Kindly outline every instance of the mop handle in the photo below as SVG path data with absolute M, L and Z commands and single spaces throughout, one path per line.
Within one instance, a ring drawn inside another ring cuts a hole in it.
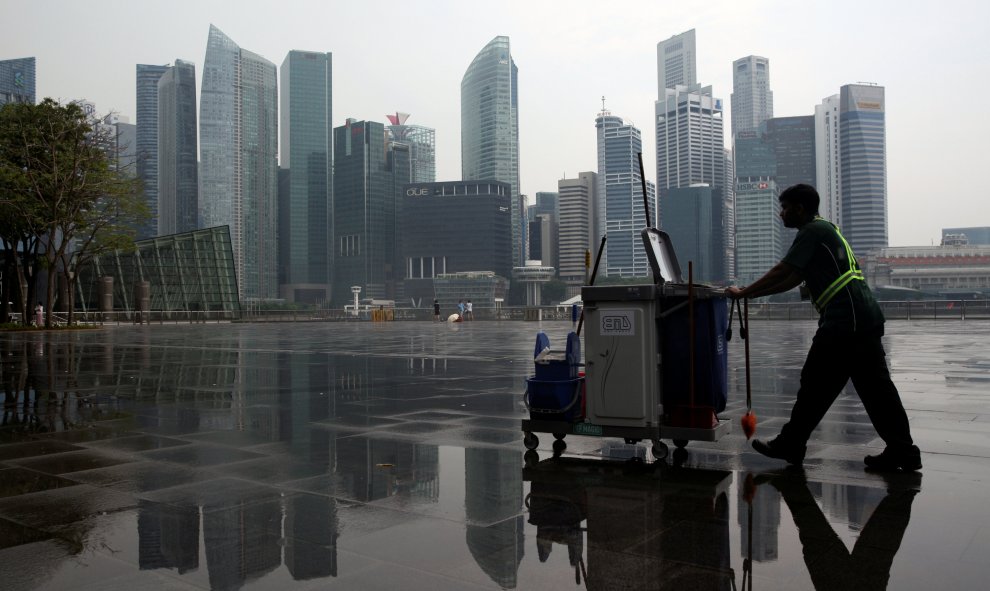
M 747 410 L 751 411 L 752 406 L 751 399 L 751 385 L 750 362 L 750 340 L 748 337 L 748 298 L 743 301 L 743 319 L 744 326 L 741 331 L 744 336 L 743 339 L 745 343 L 745 366 L 746 388 L 746 398 Z

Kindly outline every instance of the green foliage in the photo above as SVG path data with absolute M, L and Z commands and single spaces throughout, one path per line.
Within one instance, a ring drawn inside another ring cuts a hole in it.
M 541 305 L 554 305 L 566 299 L 567 284 L 558 279 L 553 279 L 541 286 Z

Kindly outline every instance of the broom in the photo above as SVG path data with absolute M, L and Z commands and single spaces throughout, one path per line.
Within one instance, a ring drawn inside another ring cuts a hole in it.
M 746 399 L 747 413 L 740 418 L 743 431 L 746 435 L 747 439 L 751 439 L 755 433 L 757 417 L 752 411 L 751 388 L 750 363 L 750 351 L 748 335 L 748 299 L 745 299 L 743 305 L 744 312 L 740 314 L 741 336 L 745 342 L 745 366 L 746 388 Z

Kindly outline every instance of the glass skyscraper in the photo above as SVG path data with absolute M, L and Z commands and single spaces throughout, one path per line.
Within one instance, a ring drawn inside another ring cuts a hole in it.
M 198 219 L 199 196 L 198 183 L 196 85 L 195 64 L 177 59 L 175 65 L 167 69 L 158 81 L 157 113 L 158 117 L 157 133 L 158 221 L 156 235 L 161 236 L 193 231 L 199 228 Z
M 867 252 L 888 246 L 886 187 L 885 114 L 885 88 L 877 85 L 851 84 L 840 87 L 839 127 L 842 231 L 857 256 L 864 256 Z
M 36 66 L 34 57 L 7 60 L 0 60 L 0 106 L 10 103 L 21 103 L 36 104 Z
M 333 224 L 333 259 L 332 302 L 338 306 L 352 301 L 351 286 L 362 287 L 361 298 L 395 299 L 395 282 L 402 279 L 396 249 L 398 192 L 403 185 L 408 184 L 410 175 L 409 148 L 404 144 L 387 142 L 383 123 L 348 119 L 345 125 L 334 129 Z
M 518 105 L 518 70 L 511 56 L 509 37 L 499 35 L 486 45 L 475 57 L 463 76 L 461 84 L 461 143 L 463 179 L 490 180 L 509 183 L 512 191 L 512 205 L 511 210 L 513 265 L 524 265 L 526 232 L 519 178 Z
M 730 97 L 732 119 L 731 123 L 733 135 L 742 131 L 754 130 L 763 122 L 773 117 L 773 94 L 770 89 L 769 76 L 769 62 L 767 58 L 752 55 L 733 61 L 733 91 Z
M 279 205 L 281 230 L 279 239 L 280 295 L 288 301 L 313 303 L 330 298 L 330 235 L 332 227 L 330 217 L 332 186 L 332 53 L 290 51 L 281 65 L 281 167 L 289 185 Z
M 278 295 L 277 274 L 277 86 L 275 65 L 262 57 L 241 48 L 215 26 L 211 25 L 204 65 L 200 110 L 201 178 L 200 218 L 202 226 L 230 225 L 239 292 L 246 299 L 272 299 Z
M 650 219 L 646 218 L 640 173 L 637 155 L 642 152 L 641 131 L 633 125 L 607 111 L 602 111 L 596 119 L 600 208 L 598 218 L 601 230 L 598 235 L 607 234 L 608 240 L 604 256 L 606 277 L 644 277 L 650 275 L 649 265 L 641 237 L 642 228 L 656 227 L 657 206 L 655 185 L 651 182 L 646 182 L 647 196 L 650 207 Z
M 159 97 L 158 82 L 170 66 L 166 65 L 158 65 L 136 64 L 136 169 L 143 186 L 143 195 L 150 214 L 146 225 L 138 230 L 138 239 L 144 239 L 159 236 L 158 161 L 158 103 Z
M 410 114 L 402 113 L 386 115 L 390 123 L 388 130 L 391 141 L 404 143 L 409 146 L 412 172 L 412 183 L 431 183 L 436 181 L 436 155 L 435 130 L 425 126 L 405 124 Z

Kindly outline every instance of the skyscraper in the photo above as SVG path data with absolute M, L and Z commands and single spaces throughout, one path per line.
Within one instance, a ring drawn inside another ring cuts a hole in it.
M 695 85 L 690 87 L 678 85 L 674 88 L 665 89 L 663 98 L 655 103 L 657 154 L 657 184 L 660 195 L 660 218 L 662 223 L 665 191 L 670 188 L 687 187 L 701 182 L 720 189 L 725 180 L 725 158 L 723 134 L 722 100 L 713 97 L 711 86 L 702 87 Z
M 730 97 L 733 135 L 741 131 L 748 131 L 758 128 L 761 123 L 773 117 L 773 94 L 770 89 L 769 76 L 769 62 L 767 58 L 752 55 L 733 61 L 733 91 Z
M 696 49 L 695 29 L 683 32 L 657 44 L 658 82 L 658 97 L 663 98 L 665 89 L 674 88 L 679 85 L 690 86 L 697 84 Z
M 585 253 L 589 250 L 595 256 L 600 238 L 596 231 L 596 219 L 598 208 L 598 174 L 591 171 L 579 173 L 576 179 L 559 179 L 558 184 L 560 220 L 559 227 L 559 250 L 558 275 L 568 286 L 568 297 L 576 295 L 587 280 L 586 276 L 590 271 L 585 269 Z
M 526 251 L 525 244 L 526 235 L 519 178 L 518 103 L 518 69 L 511 55 L 509 37 L 499 35 L 486 45 L 475 57 L 463 76 L 461 84 L 461 137 L 462 179 L 491 180 L 509 183 L 512 188 L 511 221 L 512 225 L 513 265 L 522 265 Z
M 333 232 L 333 267 L 332 300 L 336 305 L 342 305 L 352 300 L 351 286 L 362 287 L 361 298 L 395 298 L 396 232 L 396 208 L 399 188 L 409 183 L 409 150 L 407 145 L 388 143 L 383 123 L 348 119 L 345 125 L 334 129 L 334 195 L 332 212 Z
M 397 112 L 393 115 L 386 115 L 389 121 L 388 132 L 392 141 L 401 142 L 409 144 L 412 173 L 412 183 L 430 183 L 435 182 L 436 174 L 436 157 L 435 130 L 424 126 L 406 124 L 409 114 Z
M 199 200 L 198 182 L 196 87 L 195 64 L 177 59 L 175 65 L 167 69 L 158 80 L 157 113 L 158 117 L 157 134 L 157 167 L 158 222 L 156 235 L 165 235 L 188 232 L 198 229 Z
M 277 88 L 275 65 L 262 57 L 241 48 L 215 26 L 211 25 L 205 59 L 200 106 L 201 176 L 200 220 L 204 227 L 229 225 L 239 289 L 242 298 L 255 299 L 276 298 L 278 293 L 277 274 Z
M 288 186 L 280 205 L 281 227 L 279 238 L 280 274 L 280 296 L 288 301 L 312 303 L 329 298 L 331 266 L 330 259 L 332 184 L 332 53 L 289 51 L 281 66 L 281 126 L 281 168 L 286 171 Z
M 605 256 L 605 277 L 641 277 L 650 275 L 649 265 L 640 235 L 643 228 L 656 225 L 657 206 L 656 189 L 652 182 L 646 182 L 647 198 L 650 208 L 650 219 L 646 217 L 640 172 L 637 155 L 642 152 L 641 132 L 631 122 L 627 123 L 620 117 L 603 110 L 596 119 L 599 170 L 598 175 L 600 200 L 599 215 L 599 227 L 604 222 L 604 233 L 609 237 Z
M 684 266 L 682 271 L 687 271 L 687 262 L 693 262 L 694 279 L 702 282 L 723 283 L 728 279 L 725 275 L 726 265 L 724 260 L 725 252 L 724 245 L 723 212 L 724 200 L 720 189 L 714 189 L 706 184 L 698 184 L 689 187 L 668 189 L 665 199 L 665 228 L 675 249 L 678 259 Z
M 163 74 L 169 69 L 169 65 L 156 65 L 136 64 L 136 169 L 138 178 L 142 181 L 144 198 L 150 215 L 145 226 L 139 229 L 137 239 L 144 239 L 157 236 L 159 231 L 158 174 L 158 104 L 159 96 L 158 83 Z
M 855 253 L 863 257 L 867 252 L 888 246 L 886 186 L 885 117 L 885 89 L 880 85 L 850 84 L 840 87 L 839 135 L 840 153 L 841 203 L 841 225 L 843 233 Z
M 36 66 L 34 57 L 7 60 L 0 60 L 0 106 L 10 103 L 23 103 L 36 104 Z
M 839 140 L 839 95 L 833 95 L 824 99 L 821 104 L 815 106 L 815 148 L 817 189 L 821 198 L 820 215 L 835 223 L 841 223 L 841 190 Z
M 784 245 L 784 228 L 778 215 L 779 207 L 777 200 L 779 190 L 775 179 L 776 171 L 776 161 L 773 148 L 767 140 L 764 132 L 765 122 L 758 131 L 742 131 L 736 136 L 734 154 L 736 175 L 735 218 L 736 275 L 739 282 L 746 284 L 757 279 L 778 261 Z

